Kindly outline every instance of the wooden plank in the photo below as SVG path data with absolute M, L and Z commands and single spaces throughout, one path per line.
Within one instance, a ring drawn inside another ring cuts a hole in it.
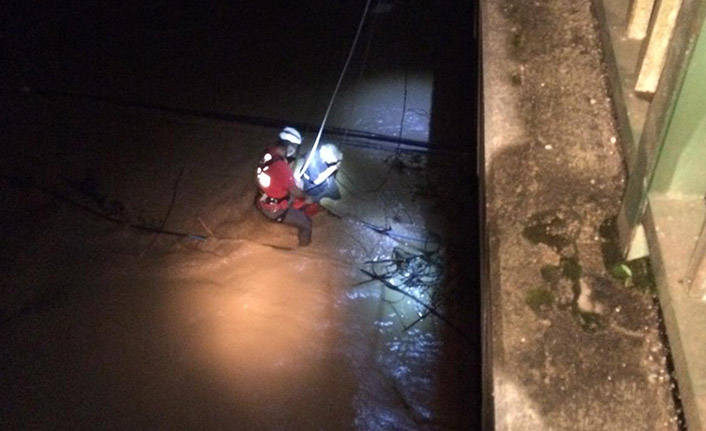
M 626 33 L 628 38 L 633 39 L 644 39 L 647 33 L 652 13 L 654 6 L 655 0 L 632 0 L 629 5 L 627 20 L 627 29 Z
M 647 192 L 655 171 L 657 159 L 662 145 L 667 134 L 668 126 L 678 94 L 678 90 L 682 85 L 690 59 L 688 54 L 695 44 L 706 15 L 706 2 L 702 0 L 683 0 L 683 4 L 672 39 L 673 49 L 668 50 L 664 70 L 664 76 L 653 96 L 631 170 L 618 217 L 618 226 L 621 250 L 627 256 L 635 234 L 635 229 L 642 221 L 647 201 Z
M 655 15 L 649 30 L 649 35 L 644 55 L 639 63 L 639 72 L 635 90 L 640 93 L 647 93 L 651 94 L 655 92 L 664 66 L 666 56 L 675 25 L 677 16 L 681 6 L 682 0 L 659 0 L 655 6 Z

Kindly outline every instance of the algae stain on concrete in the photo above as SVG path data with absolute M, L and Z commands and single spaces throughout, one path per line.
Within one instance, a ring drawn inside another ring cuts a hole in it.
M 573 243 L 569 236 L 565 234 L 567 227 L 567 222 L 552 211 L 545 211 L 533 215 L 523 229 L 523 236 L 534 244 L 544 243 L 558 252 L 559 252 Z
M 599 227 L 599 233 L 601 240 L 601 249 L 603 261 L 605 268 L 610 271 L 615 265 L 619 264 L 623 261 L 618 240 L 618 234 L 616 217 L 609 217 L 604 220 Z
M 578 309 L 578 307 L 572 312 L 575 318 L 581 327 L 585 332 L 594 332 L 604 327 L 605 325 L 601 318 L 600 314 L 589 312 L 585 312 Z
M 650 262 L 649 257 L 642 258 L 627 262 L 627 263 L 633 275 L 631 278 L 632 282 L 627 286 L 636 289 L 642 292 L 654 295 L 657 293 L 656 284 Z
M 560 266 L 548 264 L 549 265 L 543 265 L 540 269 L 540 274 L 544 280 L 551 284 L 557 283 L 560 279 L 562 275 L 561 267 Z
M 564 276 L 570 280 L 575 283 L 579 282 L 583 269 L 576 258 L 566 258 L 562 257 L 560 261 L 560 265 L 561 271 Z
M 548 287 L 535 288 L 528 291 L 525 298 L 525 302 L 535 313 L 539 314 L 552 308 L 557 304 L 557 310 L 570 312 L 582 329 L 588 332 L 592 332 L 604 326 L 601 316 L 587 308 L 585 304 L 591 304 L 589 286 L 581 282 L 583 268 L 576 254 L 575 240 L 568 233 L 569 228 L 567 222 L 554 211 L 545 211 L 532 215 L 523 230 L 523 236 L 533 244 L 544 244 L 550 247 L 561 256 L 558 265 L 547 264 L 540 268 L 540 274 L 547 283 Z M 570 302 L 555 301 L 556 296 L 561 297 L 561 286 L 569 285 L 572 291 L 567 293 L 571 298 Z
M 526 303 L 536 314 L 549 309 L 553 306 L 555 300 L 553 292 L 549 289 L 542 287 L 537 287 L 539 288 L 534 288 L 527 292 L 525 300 Z

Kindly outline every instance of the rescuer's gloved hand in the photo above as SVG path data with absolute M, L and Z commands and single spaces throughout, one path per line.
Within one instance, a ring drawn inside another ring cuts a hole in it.
M 317 177 L 313 182 L 314 185 L 319 185 L 321 184 L 332 175 L 337 171 L 340 165 L 340 162 L 337 163 L 327 168 L 327 169 L 320 173 Z

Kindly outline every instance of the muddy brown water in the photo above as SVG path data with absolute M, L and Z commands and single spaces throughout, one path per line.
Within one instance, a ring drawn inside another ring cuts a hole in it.
M 422 249 L 434 251 L 442 261 L 441 277 L 427 280 L 428 290 L 407 290 L 464 331 L 473 331 L 475 316 L 468 312 L 466 295 L 457 293 L 471 287 L 458 267 L 458 251 L 466 242 L 446 235 L 443 224 L 449 221 L 428 198 L 439 184 L 430 184 L 427 156 L 401 154 L 395 165 L 392 152 L 350 148 L 345 151 L 342 179 L 343 199 L 329 207 L 344 218 L 321 214 L 315 217 L 313 245 L 295 250 L 296 232 L 287 226 L 268 222 L 251 207 L 253 182 L 243 173 L 223 177 L 229 167 L 244 173 L 255 163 L 267 133 L 257 129 L 185 126 L 162 129 L 172 146 L 163 168 L 147 160 L 163 154 L 139 152 L 139 137 L 132 151 L 117 147 L 96 155 L 101 192 L 123 204 L 122 216 L 134 220 L 159 220 L 170 206 L 178 159 L 186 162 L 166 229 L 216 236 L 205 241 L 152 235 L 96 217 L 82 209 L 43 196 L 26 208 L 35 216 L 18 224 L 11 241 L 15 266 L 8 272 L 2 341 L 2 418 L 8 429 L 71 429 L 99 426 L 104 429 L 353 429 L 357 430 L 418 429 L 462 429 L 475 420 L 468 388 L 473 388 L 473 362 L 478 346 L 409 297 L 367 277 L 360 269 L 384 271 L 384 264 L 374 269 L 367 261 L 391 259 L 396 248 L 421 253 Z M 180 145 L 196 137 L 211 140 L 221 153 L 204 171 L 203 159 L 214 152 Z M 67 185 L 57 188 L 64 197 L 100 209 L 86 194 Z M 399 238 L 381 235 L 359 221 L 390 228 Z M 232 151 L 241 142 L 250 142 L 248 151 Z M 134 167 L 128 177 L 115 164 Z M 153 130 L 169 122 L 158 118 Z M 122 131 L 133 138 L 140 129 Z M 153 187 L 155 177 L 165 182 Z M 108 108 L 107 118 L 117 114 Z

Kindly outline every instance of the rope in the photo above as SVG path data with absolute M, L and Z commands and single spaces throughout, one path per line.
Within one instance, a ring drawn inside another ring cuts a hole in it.
M 120 218 L 106 214 L 101 211 L 67 197 L 55 191 L 35 183 L 30 178 L 23 178 L 0 175 L 0 179 L 6 181 L 8 185 L 20 190 L 28 188 L 33 188 L 46 194 L 61 202 L 62 202 L 91 214 L 96 217 L 116 224 L 124 225 L 137 230 L 147 232 L 202 241 L 208 240 L 209 236 L 169 230 L 129 222 Z
M 349 214 L 339 214 L 319 203 L 320 206 L 325 209 L 328 213 L 337 218 L 356 224 L 360 225 L 377 233 L 388 237 L 396 241 L 401 242 L 405 240 L 424 244 L 424 249 L 428 244 L 440 245 L 438 234 L 433 233 L 429 233 L 427 237 L 423 238 L 402 234 L 394 232 L 390 226 L 379 226 Z
M 299 172 L 296 173 L 296 178 L 299 179 L 310 165 L 313 156 L 319 144 L 327 120 L 343 79 L 348 68 L 359 38 L 365 19 L 367 15 L 371 0 L 367 0 L 365 7 L 358 26 L 357 31 L 343 68 L 327 108 L 316 138 L 313 146 L 305 162 Z

